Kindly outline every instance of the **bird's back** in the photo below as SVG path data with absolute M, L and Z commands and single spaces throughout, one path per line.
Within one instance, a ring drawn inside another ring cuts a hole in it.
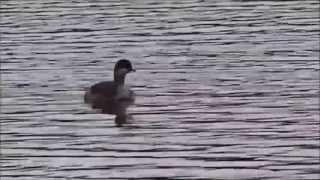
M 116 82 L 109 81 L 105 81 L 96 84 L 92 86 L 91 86 L 90 90 L 92 94 L 98 94 L 103 96 L 107 98 L 115 98 L 117 91 L 117 87 L 115 83 Z
M 117 92 L 117 88 L 115 83 L 110 81 L 106 81 L 95 84 L 85 91 L 84 101 L 87 103 L 94 104 L 100 104 L 106 101 L 112 101 L 115 99 Z
M 96 84 L 90 87 L 86 92 L 84 98 L 85 103 L 91 104 L 92 109 L 93 108 L 102 109 L 103 113 L 114 114 L 121 114 L 124 109 L 134 102 L 134 98 L 133 93 L 131 90 L 127 89 L 125 91 L 123 90 L 124 86 L 118 87 L 115 82 L 105 81 Z M 125 92 L 124 94 L 122 93 Z M 127 96 L 130 95 L 132 96 Z

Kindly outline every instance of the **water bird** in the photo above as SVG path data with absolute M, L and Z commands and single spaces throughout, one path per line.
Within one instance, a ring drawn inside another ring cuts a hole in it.
M 129 87 L 125 85 L 125 79 L 127 74 L 135 71 L 130 61 L 126 59 L 121 59 L 114 65 L 113 81 L 105 81 L 97 83 L 88 88 L 85 93 L 84 98 L 85 103 L 90 104 L 92 108 L 97 109 L 101 109 L 103 113 L 112 114 L 116 114 L 116 124 L 120 123 L 120 125 L 126 121 L 126 110 L 128 106 L 134 103 L 135 97 L 134 93 Z

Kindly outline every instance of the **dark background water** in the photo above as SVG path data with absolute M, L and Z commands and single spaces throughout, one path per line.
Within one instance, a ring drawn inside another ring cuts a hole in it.
M 89 1 L 36 0 L 22 1 L 9 0 L 1 2 L 1 173 L 2 180 L 67 179 L 87 180 L 96 179 L 149 179 L 165 177 L 175 179 L 319 179 L 319 171 L 319 4 L 318 0 L 294 1 L 242 1 L 238 0 L 216 1 L 203 0 L 173 1 L 138 0 L 130 1 Z M 120 58 L 130 58 L 138 71 L 126 79 L 137 95 L 136 103 L 127 110 L 132 119 L 121 128 L 115 127 L 114 116 L 97 113 L 83 103 L 84 89 L 99 81 L 112 79 L 113 64 Z

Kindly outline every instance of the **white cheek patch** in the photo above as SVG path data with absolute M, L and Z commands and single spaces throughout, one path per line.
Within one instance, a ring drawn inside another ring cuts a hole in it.
M 125 68 L 122 68 L 117 70 L 117 74 L 122 76 L 127 74 L 129 71 L 129 70 Z

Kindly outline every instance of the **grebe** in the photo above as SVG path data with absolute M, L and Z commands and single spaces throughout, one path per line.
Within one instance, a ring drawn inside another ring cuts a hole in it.
M 134 95 L 133 91 L 128 88 L 130 87 L 125 86 L 125 78 L 127 74 L 131 72 L 135 72 L 130 61 L 125 59 L 121 59 L 115 64 L 114 71 L 114 81 L 105 81 L 95 84 L 88 89 L 85 93 L 84 97 L 85 103 L 88 103 L 92 105 L 92 108 L 98 108 L 102 109 L 106 113 L 115 114 L 119 114 L 118 109 L 123 109 L 122 105 L 123 106 L 127 106 L 124 104 L 131 104 L 134 100 Z

